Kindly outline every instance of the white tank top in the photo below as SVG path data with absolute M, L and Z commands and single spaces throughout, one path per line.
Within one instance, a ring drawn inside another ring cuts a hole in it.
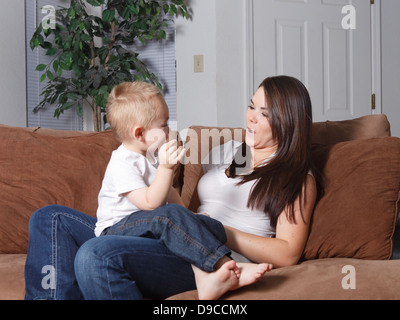
M 203 164 L 204 175 L 200 180 L 198 186 L 198 193 L 201 205 L 198 209 L 198 213 L 206 213 L 223 224 L 239 230 L 243 232 L 265 237 L 271 237 L 275 236 L 275 228 L 271 227 L 269 218 L 263 211 L 255 209 L 253 210 L 247 207 L 248 198 L 252 187 L 255 182 L 254 180 L 239 186 L 237 184 L 242 179 L 238 178 L 228 178 L 225 173 L 226 169 L 231 165 L 234 156 L 243 143 L 232 141 L 211 150 L 213 160 L 219 159 L 218 164 Z M 232 256 L 236 261 L 250 261 L 235 252 Z

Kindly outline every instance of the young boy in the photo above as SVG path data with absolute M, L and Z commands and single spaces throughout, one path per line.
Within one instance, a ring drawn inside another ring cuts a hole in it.
M 183 204 L 176 190 L 172 188 L 172 181 L 175 167 L 184 153 L 183 148 L 177 148 L 176 140 L 166 143 L 169 130 L 168 126 L 169 114 L 166 104 L 159 90 L 155 86 L 142 82 L 122 83 L 112 91 L 108 101 L 107 110 L 107 119 L 117 139 L 122 142 L 121 146 L 113 153 L 106 171 L 99 197 L 99 205 L 97 213 L 98 219 L 95 232 L 97 236 L 127 216 L 137 211 L 151 211 L 167 203 L 174 203 Z M 159 148 L 159 158 L 164 164 L 158 165 L 155 154 Z
M 202 215 L 196 215 L 183 207 L 183 203 L 178 193 L 172 186 L 174 170 L 184 155 L 185 150 L 177 145 L 177 140 L 169 140 L 169 130 L 168 125 L 169 115 L 168 108 L 159 89 L 152 85 L 143 82 L 121 83 L 111 92 L 107 107 L 107 118 L 115 135 L 123 144 L 113 153 L 107 168 L 99 196 L 99 205 L 97 213 L 98 220 L 95 231 L 96 236 L 115 235 L 143 236 L 160 239 L 170 251 L 192 264 L 200 299 L 217 299 L 226 292 L 254 282 L 272 266 L 264 264 L 259 265 L 247 264 L 239 266 L 229 258 L 231 251 L 224 245 L 226 238 L 223 226 L 217 221 Z

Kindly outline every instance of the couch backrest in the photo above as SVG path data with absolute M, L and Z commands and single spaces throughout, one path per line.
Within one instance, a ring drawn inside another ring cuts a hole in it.
M 104 173 L 112 151 L 120 145 L 111 132 L 94 133 L 70 131 L 64 131 L 36 128 L 16 128 L 0 125 L 0 253 L 26 253 L 28 244 L 28 223 L 33 212 L 45 206 L 53 204 L 64 205 L 94 216 L 97 208 L 97 199 Z M 314 124 L 313 142 L 327 144 L 346 140 L 378 137 L 390 135 L 390 126 L 385 116 L 368 116 L 358 119 L 341 122 L 330 122 Z M 224 128 L 194 127 L 189 129 L 186 147 L 190 156 L 199 158 L 215 146 L 229 139 L 243 140 L 244 130 L 240 129 Z M 175 183 L 182 185 L 182 197 L 186 205 L 195 211 L 199 205 L 196 189 L 198 181 L 202 174 L 201 164 L 192 163 L 186 164 L 179 182 L 176 174 Z M 200 143 L 205 136 L 207 143 Z
M 28 242 L 28 222 L 33 212 L 45 206 L 55 204 L 67 206 L 94 216 L 96 213 L 98 193 L 100 189 L 103 176 L 112 151 L 120 144 L 115 140 L 111 132 L 94 133 L 68 132 L 44 129 L 25 129 L 0 126 L 0 253 L 26 253 Z
M 106 168 L 112 153 L 120 144 L 114 137 L 111 131 L 98 133 L 74 131 L 65 131 L 37 128 L 19 128 L 0 125 L 0 253 L 26 253 L 28 245 L 28 225 L 31 215 L 37 210 L 45 206 L 55 204 L 69 207 L 95 217 L 98 204 L 98 195 Z M 180 190 L 180 168 L 176 169 L 174 184 Z
M 238 141 L 244 141 L 245 131 L 239 128 L 192 126 L 188 131 L 185 147 L 188 151 L 190 161 L 186 161 L 184 172 L 183 183 L 182 197 L 184 204 L 194 211 L 196 211 L 199 204 L 196 188 L 202 173 L 201 159 L 214 147 L 224 142 L 234 139 Z M 318 122 L 313 124 L 312 143 L 315 145 L 332 145 L 340 142 L 353 140 L 386 137 L 391 135 L 390 126 L 386 115 L 371 115 L 351 120 Z M 195 162 L 196 158 L 193 154 L 197 154 L 197 162 Z
M 369 115 L 357 119 L 341 121 L 330 121 L 314 123 L 313 127 L 312 144 L 332 145 L 341 142 L 354 140 L 374 138 L 391 136 L 390 124 L 386 116 L 387 115 Z

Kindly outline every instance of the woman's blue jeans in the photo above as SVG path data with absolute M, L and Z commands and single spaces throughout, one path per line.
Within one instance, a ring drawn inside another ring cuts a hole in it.
M 26 265 L 26 299 L 135 299 L 150 298 L 161 299 L 182 292 L 195 289 L 194 277 L 190 264 L 196 264 L 204 269 L 211 268 L 224 255 L 230 252 L 222 243 L 227 239 L 221 223 L 207 217 L 190 214 L 184 208 L 174 205 L 168 205 L 155 212 L 141 212 L 128 217 L 107 231 L 108 236 L 94 237 L 95 219 L 72 209 L 58 206 L 51 206 L 38 210 L 32 217 L 30 223 L 30 236 L 28 254 Z M 133 231 L 138 233 L 141 237 L 132 236 Z
M 65 207 L 53 205 L 45 207 L 35 212 L 32 216 L 29 222 L 29 243 L 26 263 L 25 268 L 25 284 L 26 290 L 25 299 L 30 300 L 40 299 L 45 300 L 73 300 L 84 299 L 78 287 L 74 271 L 74 262 L 75 256 L 79 248 L 88 240 L 95 237 L 94 231 L 96 219 L 77 211 Z
M 137 212 L 127 217 L 106 231 L 103 236 L 89 240 L 79 250 L 75 259 L 75 273 L 80 287 L 85 299 L 124 300 L 134 300 L 146 298 L 163 299 L 175 294 L 196 288 L 190 263 L 205 271 L 212 272 L 216 263 L 223 257 L 231 252 L 223 243 L 227 242 L 223 225 L 219 222 L 203 215 L 195 215 L 190 211 L 178 205 L 170 204 L 149 212 Z
M 196 289 L 193 271 L 190 264 L 170 252 L 159 240 L 146 238 L 125 236 L 105 236 L 91 239 L 82 246 L 75 259 L 75 272 L 83 295 L 86 300 L 140 300 L 144 298 L 163 299 L 179 293 Z

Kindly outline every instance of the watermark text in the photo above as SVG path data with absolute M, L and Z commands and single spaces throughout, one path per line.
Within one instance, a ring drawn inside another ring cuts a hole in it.
M 50 5 L 47 5 L 42 8 L 42 14 L 45 14 L 45 17 L 43 18 L 41 23 L 42 25 L 43 30 L 54 29 L 56 28 L 56 11 L 55 7 Z
M 356 28 L 356 10 L 354 6 L 352 5 L 347 5 L 342 8 L 342 14 L 344 14 L 345 15 L 342 20 L 342 28 L 345 30 L 355 30 Z

